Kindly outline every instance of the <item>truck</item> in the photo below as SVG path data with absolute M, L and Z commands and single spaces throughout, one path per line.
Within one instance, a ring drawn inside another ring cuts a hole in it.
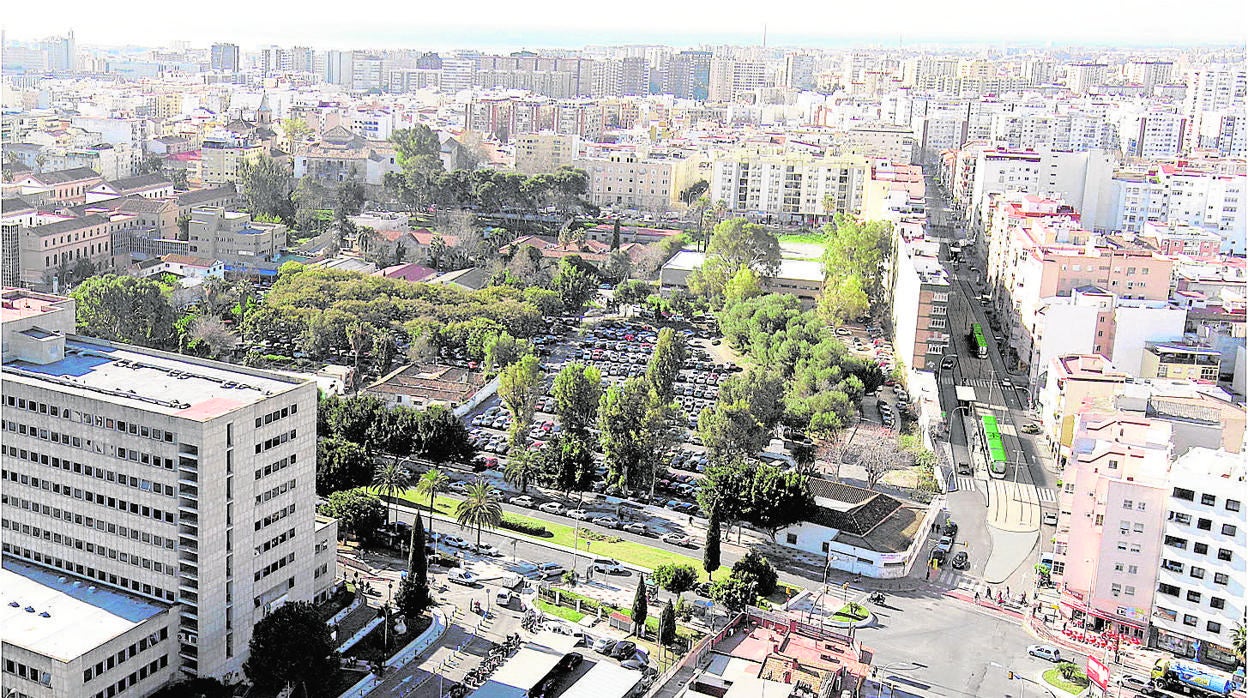
M 1223 673 L 1193 662 L 1172 658 L 1163 658 L 1156 661 L 1150 675 L 1154 686 L 1161 689 L 1203 696 L 1213 696 L 1224 697 L 1229 696 L 1238 686 L 1233 678 Z

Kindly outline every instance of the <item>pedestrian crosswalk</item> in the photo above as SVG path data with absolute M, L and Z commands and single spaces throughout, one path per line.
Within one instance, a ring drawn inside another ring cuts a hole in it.
M 962 385 L 967 385 L 982 388 L 990 388 L 993 386 L 993 382 L 989 379 L 983 378 L 963 378 L 961 382 Z
M 945 567 L 935 572 L 931 581 L 940 586 L 964 591 L 971 595 L 977 590 L 981 590 L 985 587 L 982 579 L 965 571 L 955 570 L 949 567 Z
M 975 479 L 970 476 L 955 476 L 956 489 L 959 491 L 969 491 L 975 489 Z
M 1041 502 L 1056 502 L 1056 491 L 1050 488 L 1037 488 L 1038 497 Z

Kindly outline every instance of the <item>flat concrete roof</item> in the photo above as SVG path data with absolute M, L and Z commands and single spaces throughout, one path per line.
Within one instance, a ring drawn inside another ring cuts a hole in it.
M 64 662 L 73 660 L 167 610 L 161 606 L 113 589 L 91 586 L 89 580 L 63 576 L 57 571 L 6 558 L 0 571 L 0 640 Z
M 777 274 L 772 278 L 820 282 L 824 280 L 823 266 L 821 262 L 805 260 L 782 259 Z M 706 258 L 704 253 L 687 250 L 681 250 L 668 261 L 662 268 L 684 271 L 691 271 L 702 266 Z
M 270 373 L 260 375 L 241 372 L 228 365 L 146 350 L 140 347 L 91 342 L 72 337 L 66 340 L 64 358 L 48 364 L 37 364 L 18 359 L 4 362 L 5 379 L 53 383 L 60 391 L 98 398 L 106 395 L 118 404 L 193 420 L 205 421 L 260 401 L 269 396 L 294 389 L 301 381 Z

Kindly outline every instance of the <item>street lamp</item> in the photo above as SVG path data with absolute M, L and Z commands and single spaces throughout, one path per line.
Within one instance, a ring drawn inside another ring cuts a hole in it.
M 384 610 L 385 616 L 383 636 L 383 646 L 388 652 L 388 638 L 390 611 L 390 606 L 393 588 L 393 581 L 389 581 L 387 584 L 388 591 L 387 600 Z

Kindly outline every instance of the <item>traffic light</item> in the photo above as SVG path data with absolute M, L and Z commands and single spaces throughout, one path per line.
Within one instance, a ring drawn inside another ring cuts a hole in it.
M 1007 672 L 1007 676 L 1009 680 L 1014 680 L 1015 678 L 1015 674 L 1012 670 L 1008 670 Z

